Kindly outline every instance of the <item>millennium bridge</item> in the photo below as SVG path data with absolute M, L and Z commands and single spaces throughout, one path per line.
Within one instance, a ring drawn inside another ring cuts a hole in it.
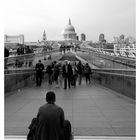
M 27 135 L 29 131 L 28 126 L 30 125 L 32 118 L 36 116 L 38 111 L 39 107 L 45 103 L 44 99 L 47 91 L 50 90 L 54 90 L 56 94 L 56 103 L 64 109 L 66 119 L 70 120 L 74 137 L 75 140 L 85 140 L 89 139 L 102 140 L 134 140 L 136 136 L 136 117 L 135 115 L 136 111 L 135 102 L 136 94 L 135 87 L 136 77 L 135 66 L 136 62 L 135 58 L 131 58 L 127 57 L 111 55 L 103 53 L 99 51 L 88 48 L 81 47 L 75 51 L 69 51 L 65 53 L 59 51 L 59 49 L 55 49 L 48 51 L 37 53 L 27 54 L 18 56 L 14 56 L 5 58 L 6 63 L 7 67 L 4 72 L 5 80 L 4 88 L 5 90 L 4 96 L 5 100 L 5 129 L 4 127 L 5 140 L 20 140 L 25 140 Z M 48 75 L 44 74 L 43 84 L 40 88 L 36 88 L 35 83 L 35 64 L 39 61 L 37 60 L 41 60 L 45 67 L 49 64 L 54 61 L 59 61 L 63 63 L 64 60 L 75 61 L 79 60 L 83 63 L 88 63 L 92 69 L 91 80 L 91 85 L 86 85 L 84 77 L 81 85 L 77 84 L 76 88 L 72 88 L 68 90 L 63 90 L 63 83 L 61 83 L 58 88 L 54 85 L 48 85 L 47 76 Z M 15 62 L 22 62 L 22 66 L 15 66 Z M 51 55 L 51 59 L 47 58 Z

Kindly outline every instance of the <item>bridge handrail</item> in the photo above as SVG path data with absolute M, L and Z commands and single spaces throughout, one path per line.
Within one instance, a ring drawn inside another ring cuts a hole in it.
M 11 59 L 15 58 L 19 58 L 28 56 L 32 56 L 35 55 L 48 53 L 48 54 L 52 52 L 59 51 L 59 49 L 52 49 L 54 50 L 41 52 L 33 53 L 25 54 L 13 56 L 8 57 L 4 57 L 4 59 L 10 59 L 13 58 Z
M 134 69 L 114 69 L 106 68 L 102 68 L 100 69 L 92 69 L 95 70 L 100 70 L 98 71 L 102 70 L 111 71 L 109 70 L 114 71 L 123 71 L 136 72 L 136 70 Z
M 16 69 L 6 69 L 5 72 L 10 71 L 27 71 L 30 70 L 28 71 L 32 70 L 31 71 L 35 69 L 33 68 L 20 68 L 22 69 L 18 68 Z M 34 65 L 34 67 L 35 67 L 35 66 Z
M 4 75 L 7 76 L 18 75 L 31 74 L 35 74 L 35 71 L 31 71 L 33 72 L 28 72 L 16 73 L 10 73 Z
M 101 53 L 102 51 L 103 50 L 98 51 L 89 49 L 80 48 L 79 50 L 83 51 L 88 52 L 99 54 L 100 53 L 104 55 L 108 55 L 106 54 Z M 114 57 L 128 59 L 135 60 L 137 58 L 129 58 L 122 56 L 111 56 Z M 110 56 L 109 54 L 108 56 Z
M 78 49 L 78 51 L 82 51 L 90 53 L 94 53 L 98 54 L 101 53 L 93 50 L 91 50 L 87 49 L 89 50 L 86 49 L 86 50 L 82 48 Z M 130 58 L 124 57 L 120 56 L 122 57 L 118 56 L 111 56 L 111 57 L 124 59 L 127 60 L 135 61 L 137 59 L 135 58 Z M 111 55 L 103 54 L 102 52 L 102 55 L 106 56 L 110 56 Z
M 129 77 L 136 78 L 136 76 L 134 75 L 126 74 L 122 73 L 124 74 L 119 73 L 107 72 L 101 72 L 96 69 L 97 70 L 92 69 L 92 73 L 104 74 L 113 75 L 120 76 Z M 30 68 L 31 72 L 27 72 L 13 73 L 8 73 L 4 75 L 6 76 L 17 75 L 30 74 L 35 74 L 35 69 L 33 69 L 31 70 Z M 42 71 L 45 72 L 46 72 L 46 70 Z
M 102 74 L 114 75 L 119 76 L 129 77 L 136 78 L 136 76 L 127 74 L 123 74 L 113 73 L 104 72 L 100 72 L 94 71 L 95 73 Z
M 125 50 L 125 52 L 129 52 L 130 51 L 125 49 L 127 48 L 121 48 L 121 50 L 117 50 L 115 47 L 115 49 L 111 49 L 97 48 L 91 47 L 91 46 L 87 44 L 82 46 L 86 46 L 87 49 L 94 50 L 100 50 L 98 51 L 104 50 L 102 51 L 106 50 L 104 51 L 108 50 L 106 51 L 110 50 L 108 51 L 114 51 L 112 52 L 116 51 L 120 52 Z M 136 48 L 130 48 L 130 50 L 134 50 L 136 53 Z
M 98 69 L 94 68 L 96 69 L 92 68 L 92 70 L 103 71 L 123 71 L 132 72 L 136 72 L 136 70 L 132 69 L 116 69 L 104 68 Z M 29 70 L 30 71 L 35 70 L 35 66 L 34 68 L 26 68 L 18 69 L 20 68 L 16 69 L 6 69 L 5 72 L 10 71 L 28 71 Z

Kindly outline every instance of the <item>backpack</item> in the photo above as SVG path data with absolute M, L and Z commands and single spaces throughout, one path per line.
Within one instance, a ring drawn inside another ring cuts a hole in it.
M 73 137 L 71 128 L 71 124 L 69 120 L 65 120 L 64 123 L 64 132 L 65 140 L 73 140 Z
M 33 118 L 29 127 L 27 128 L 29 128 L 29 132 L 27 136 L 27 140 L 34 140 L 37 126 L 37 118 Z

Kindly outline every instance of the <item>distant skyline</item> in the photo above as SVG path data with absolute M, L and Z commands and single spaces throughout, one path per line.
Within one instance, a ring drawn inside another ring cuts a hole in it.
M 98 41 L 99 39 L 99 34 L 101 33 L 105 34 L 105 39 L 108 41 L 113 41 L 113 36 L 119 36 L 123 33 L 126 37 L 129 36 L 136 37 L 136 4 L 135 0 L 5 0 L 4 16 L 5 20 L 4 24 L 5 28 L 5 34 L 10 35 L 16 35 L 23 34 L 25 38 L 25 42 L 42 40 L 42 36 L 45 29 L 46 35 L 48 40 L 58 40 L 62 39 L 62 31 L 68 23 L 69 18 L 71 18 L 72 25 L 75 27 L 76 32 L 79 37 L 81 33 L 85 33 L 87 40 Z

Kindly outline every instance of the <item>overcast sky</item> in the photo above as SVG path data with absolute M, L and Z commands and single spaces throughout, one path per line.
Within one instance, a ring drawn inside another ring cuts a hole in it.
M 85 33 L 88 40 L 97 41 L 100 33 L 104 33 L 106 40 L 110 41 L 113 40 L 113 36 L 118 36 L 122 34 L 126 36 L 131 36 L 135 37 L 136 19 L 135 10 L 135 0 L 4 0 L 5 4 L 5 24 L 4 22 L 5 28 L 5 34 L 9 35 L 13 35 L 24 34 L 25 41 L 33 41 L 42 40 L 42 35 L 44 30 L 46 31 L 47 39 L 50 40 L 54 40 L 61 39 L 62 35 L 61 34 L 62 31 L 68 23 L 69 16 L 71 19 L 72 25 L 74 26 L 77 34 Z

